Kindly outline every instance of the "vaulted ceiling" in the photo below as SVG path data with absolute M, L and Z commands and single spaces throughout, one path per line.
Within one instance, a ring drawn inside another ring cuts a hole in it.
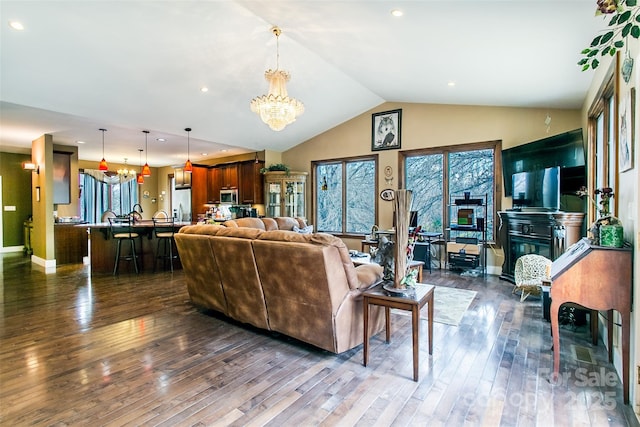
M 105 140 L 107 159 L 117 163 L 127 158 L 137 165 L 139 148 L 144 148 L 144 130 L 149 130 L 149 163 L 153 166 L 180 164 L 186 157 L 186 126 L 191 128 L 191 160 L 264 150 L 283 151 L 385 102 L 400 102 L 554 108 L 580 108 L 593 74 L 579 69 L 580 52 L 607 22 L 594 16 L 595 1 L 535 0 L 488 1 L 478 0 L 418 1 L 355 0 L 205 1 L 47 1 L 1 0 L 0 5 L 0 143 L 4 151 L 28 151 L 32 140 L 48 132 L 58 144 L 79 145 L 79 158 L 98 161 L 102 157 L 101 128 L 106 128 Z M 306 111 L 297 121 L 279 133 L 271 130 L 249 109 L 249 100 L 268 91 L 263 71 L 276 66 L 276 40 L 270 30 L 273 25 L 281 27 L 279 67 L 290 72 L 289 95 L 303 101 Z M 22 22 L 24 30 L 16 31 L 7 24 L 13 20 Z M 391 16 L 392 9 L 402 10 L 403 17 Z

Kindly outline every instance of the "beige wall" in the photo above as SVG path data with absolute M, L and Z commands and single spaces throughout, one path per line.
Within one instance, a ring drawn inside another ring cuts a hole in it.
M 282 153 L 282 161 L 293 169 L 311 172 L 311 161 L 357 156 L 371 153 L 372 113 L 398 109 L 402 109 L 401 150 L 406 150 L 489 141 L 501 140 L 503 149 L 529 142 L 582 127 L 580 110 L 564 110 L 427 104 L 399 103 L 385 103 Z M 376 151 L 379 155 L 378 168 L 379 172 L 378 183 L 379 190 L 386 187 L 383 171 L 386 166 L 393 166 L 393 188 L 398 189 L 399 150 Z M 380 201 L 378 225 L 384 228 L 392 227 L 392 203 Z M 499 267 L 502 263 L 501 252 L 492 252 L 489 264 Z M 359 239 L 344 239 L 352 249 L 360 249 Z M 502 208 L 511 207 L 510 198 L 502 200 Z M 549 130 L 545 122 L 548 113 L 552 120 Z M 313 213 L 309 212 L 309 218 L 313 223 Z M 307 202 L 311 207 L 311 194 Z
M 634 166 L 631 170 L 618 173 L 614 199 L 618 207 L 616 214 L 623 224 L 625 240 L 630 241 L 634 249 L 634 266 L 640 265 L 640 253 L 637 249 L 640 242 L 640 231 L 638 227 L 640 220 L 640 213 L 638 209 L 640 182 L 640 175 L 638 171 L 640 164 L 640 150 L 638 146 L 638 133 L 640 129 L 638 125 L 640 114 L 639 102 L 636 93 L 635 107 L 634 111 L 635 117 L 633 140 L 635 148 L 633 159 Z M 605 57 L 596 71 L 590 71 L 593 75 L 593 79 L 584 103 L 582 113 L 582 118 L 585 128 L 588 121 L 588 112 L 594 103 L 600 89 L 605 82 L 608 71 L 612 70 L 617 79 L 617 87 L 616 91 L 617 103 L 625 96 L 629 94 L 631 88 L 640 88 L 640 74 L 639 69 L 640 59 L 638 42 L 629 37 L 630 56 L 635 59 L 635 66 L 628 84 L 620 77 L 619 66 L 614 62 L 616 58 Z M 640 389 L 635 367 L 640 365 L 640 345 L 637 309 L 631 313 L 631 324 L 630 379 L 630 401 L 634 408 L 637 415 L 640 403 Z M 619 326 L 614 326 L 614 363 L 619 375 L 622 376 L 621 329 Z M 633 307 L 640 307 L 640 282 L 639 275 L 635 273 L 632 285 Z M 614 321 L 619 325 L 620 317 L 616 314 Z M 602 334 L 606 338 L 606 328 L 601 327 Z

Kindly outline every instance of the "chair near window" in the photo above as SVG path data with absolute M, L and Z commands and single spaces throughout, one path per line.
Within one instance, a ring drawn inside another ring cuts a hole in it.
M 116 216 L 115 212 L 111 211 L 112 210 L 108 210 L 104 212 L 101 217 L 101 222 L 105 223 L 109 221 L 109 218 L 115 218 Z
M 134 219 L 128 215 L 125 217 L 120 217 L 108 218 L 110 225 L 111 234 L 112 238 L 117 240 L 117 247 L 113 274 L 116 275 L 118 271 L 120 262 L 122 260 L 133 261 L 136 273 L 139 273 L 137 261 L 136 247 L 135 240 L 139 238 L 139 234 L 134 230 Z M 130 250 L 128 255 L 122 255 L 121 250 L 122 242 L 127 240 L 130 244 Z
M 169 218 L 168 214 L 167 212 L 163 210 L 159 210 L 154 213 L 152 217 L 154 219 L 165 219 Z
M 522 302 L 530 295 L 540 295 L 542 290 L 543 280 L 547 281 L 550 280 L 550 274 L 552 261 L 540 255 L 534 254 L 528 254 L 520 257 L 516 260 L 514 275 L 515 281 L 515 285 L 512 293 L 516 293 L 519 289 L 521 291 L 520 300 Z
M 153 218 L 154 230 L 154 234 L 157 241 L 156 257 L 154 265 L 154 273 L 156 270 L 157 264 L 159 260 L 163 260 L 163 264 L 166 268 L 166 262 L 169 262 L 171 272 L 173 272 L 173 261 L 178 258 L 177 247 L 174 251 L 175 244 L 174 235 L 175 231 L 173 218 Z

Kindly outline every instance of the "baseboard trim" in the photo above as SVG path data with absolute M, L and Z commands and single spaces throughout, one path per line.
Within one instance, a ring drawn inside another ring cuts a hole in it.
M 49 260 L 44 259 L 34 255 L 31 256 L 32 263 L 44 268 L 46 274 L 47 273 L 55 273 L 56 269 L 56 261 L 55 259 Z
M 21 252 L 24 250 L 24 246 L 20 245 L 22 246 L 14 246 L 4 247 L 0 248 L 0 253 L 6 253 Z

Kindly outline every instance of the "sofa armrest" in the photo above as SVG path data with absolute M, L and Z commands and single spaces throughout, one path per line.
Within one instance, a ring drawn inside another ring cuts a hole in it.
M 355 270 L 357 275 L 358 281 L 358 290 L 365 290 L 379 283 L 383 280 L 383 267 L 377 264 L 364 264 L 356 267 Z

